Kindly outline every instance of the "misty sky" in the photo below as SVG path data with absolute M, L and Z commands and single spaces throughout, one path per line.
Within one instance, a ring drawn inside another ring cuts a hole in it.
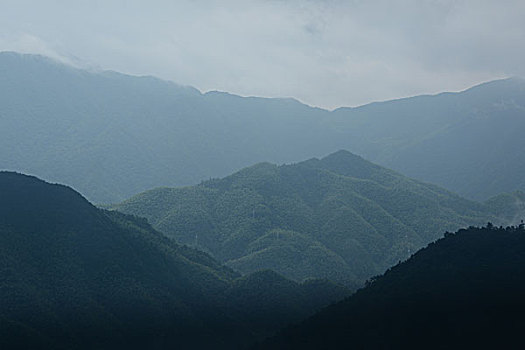
M 358 105 L 373 101 L 447 90 L 457 91 L 487 80 L 509 76 L 525 76 L 525 1 L 450 1 L 446 0 L 380 1 L 296 0 L 192 1 L 51 1 L 0 0 L 0 49 L 43 54 L 92 68 L 117 70 L 125 73 L 153 75 L 182 84 L 195 86 L 202 91 L 219 90 L 245 95 L 294 97 L 308 104 L 329 108 Z

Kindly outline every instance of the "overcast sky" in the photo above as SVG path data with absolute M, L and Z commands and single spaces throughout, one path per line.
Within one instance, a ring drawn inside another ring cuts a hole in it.
M 43 54 L 93 68 L 108 69 L 139 75 L 153 75 L 204 90 L 221 90 L 238 94 L 277 97 L 294 97 L 308 104 L 328 108 L 358 105 L 373 101 L 443 91 L 457 91 L 484 81 L 507 76 L 525 76 L 525 4 L 524 0 L 474 1 L 431 0 L 395 1 L 290 0 L 196 1 L 95 1 L 48 1 L 0 0 L 0 49 Z

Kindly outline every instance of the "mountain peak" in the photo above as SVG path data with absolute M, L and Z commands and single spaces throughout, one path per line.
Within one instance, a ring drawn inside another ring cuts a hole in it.
M 341 149 L 322 158 L 323 159 L 320 160 L 329 162 L 330 161 L 342 161 L 346 162 L 353 161 L 363 161 L 367 162 L 363 158 L 349 151 L 342 149 Z
M 0 172 L 0 218 L 6 223 L 23 226 L 28 229 L 38 231 L 41 226 L 45 226 L 50 222 L 57 219 L 65 223 L 70 224 L 75 227 L 81 226 L 85 220 L 90 220 L 97 213 L 96 208 L 81 195 L 69 187 L 58 184 L 51 184 L 32 176 L 22 174 L 14 172 L 6 172 Z M 32 216 L 36 220 L 27 220 L 27 216 Z M 17 213 L 25 213 L 22 215 L 17 215 Z
M 321 159 L 318 164 L 319 167 L 336 173 L 342 175 L 363 179 L 373 179 L 379 175 L 381 176 L 396 177 L 400 176 L 394 172 L 368 161 L 360 156 L 345 150 L 340 150 Z

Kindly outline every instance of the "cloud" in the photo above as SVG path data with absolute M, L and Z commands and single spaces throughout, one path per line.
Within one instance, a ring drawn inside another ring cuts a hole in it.
M 524 75 L 525 43 L 524 1 L 414 0 L 389 1 L 331 0 L 157 1 L 6 1 L 0 16 L 1 30 L 0 49 L 10 48 L 19 51 L 40 53 L 82 64 L 88 64 L 135 74 L 151 74 L 204 90 L 223 90 L 244 95 L 295 97 L 309 104 L 330 108 L 423 93 L 462 89 L 482 81 L 512 75 Z
M 0 36 L 0 50 L 5 51 L 14 51 L 22 53 L 28 53 L 44 55 L 64 63 L 72 65 L 75 64 L 70 59 L 60 54 L 47 43 L 43 40 L 31 34 L 23 33 L 18 35 L 9 37 L 5 36 Z

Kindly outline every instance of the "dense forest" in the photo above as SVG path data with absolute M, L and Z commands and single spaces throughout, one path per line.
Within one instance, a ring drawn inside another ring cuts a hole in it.
M 300 324 L 286 329 L 277 336 L 261 344 L 257 349 L 422 349 L 453 349 L 520 348 L 523 343 L 525 279 L 525 230 L 523 225 L 508 227 L 495 227 L 490 223 L 486 227 L 462 229 L 455 233 L 446 233 L 445 237 L 419 251 L 409 259 L 388 270 L 385 274 L 371 279 L 367 286 L 343 301 L 328 307 Z
M 511 193 L 503 193 L 488 199 L 485 203 L 495 215 L 502 219 L 509 225 L 518 225 L 525 216 L 525 193 L 521 191 L 516 191 Z
M 525 148 L 523 109 L 525 105 L 525 82 L 519 79 L 507 79 L 486 83 L 461 92 L 409 98 L 329 111 L 310 107 L 292 99 L 243 97 L 217 92 L 202 93 L 195 89 L 150 77 L 136 77 L 117 73 L 77 69 L 40 56 L 1 52 L 0 57 L 0 168 L 36 175 L 47 180 L 68 184 L 96 203 L 117 203 L 135 194 L 155 187 L 192 185 L 211 177 L 222 177 L 257 162 L 289 163 L 315 156 L 320 157 L 340 149 L 347 149 L 368 159 L 420 180 L 437 184 L 469 198 L 484 200 L 499 193 L 525 189 L 525 183 L 521 174 L 525 168 L 525 153 L 515 151 Z
M 348 289 L 325 280 L 309 280 L 301 284 L 291 281 L 272 271 L 262 271 L 244 276 L 220 264 L 207 254 L 175 243 L 150 227 L 144 219 L 98 209 L 69 187 L 45 183 L 37 178 L 10 172 L 0 172 L 0 348 L 5 349 L 113 349 L 117 348 L 138 349 L 174 348 L 181 349 L 232 349 L 245 347 L 287 325 L 300 320 L 321 308 L 348 295 Z
M 196 186 L 180 188 L 160 188 L 142 193 L 114 207 L 125 213 L 146 217 L 154 227 L 177 241 L 206 251 L 229 266 L 246 274 L 261 269 L 272 269 L 289 278 L 299 281 L 310 277 L 325 278 L 354 287 L 361 284 L 368 278 L 383 272 L 398 261 L 406 259 L 418 249 L 441 236 L 443 231 L 456 229 L 470 225 L 479 225 L 490 220 L 499 220 L 492 213 L 492 207 L 467 200 L 436 186 L 416 181 L 374 164 L 346 151 L 340 151 L 319 160 L 314 158 L 300 163 L 280 166 L 263 163 L 244 169 L 225 178 L 206 181 Z M 512 208 L 502 208 L 497 214 L 514 212 Z

